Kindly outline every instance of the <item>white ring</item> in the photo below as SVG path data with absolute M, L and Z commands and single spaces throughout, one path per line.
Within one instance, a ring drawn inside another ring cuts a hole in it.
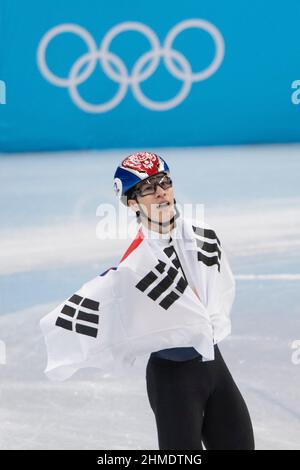
M 93 104 L 89 103 L 82 98 L 79 94 L 77 88 L 77 82 L 74 78 L 84 63 L 88 61 L 91 55 L 93 60 L 101 57 L 102 51 L 97 51 L 94 57 L 92 53 L 84 54 L 81 58 L 76 61 L 72 67 L 70 74 L 70 84 L 69 91 L 71 97 L 78 107 L 88 112 L 93 113 L 106 112 L 114 108 L 121 102 L 127 91 L 127 84 L 125 81 L 119 85 L 119 89 L 114 97 L 108 101 L 104 103 L 100 104 Z M 108 53 L 112 61 L 116 66 L 120 68 L 121 72 L 127 76 L 127 72 L 126 68 L 123 63 L 118 57 L 111 53 Z
M 47 32 L 42 39 L 39 45 L 37 53 L 38 64 L 41 71 L 45 78 L 51 83 L 57 86 L 61 87 L 65 87 L 69 86 L 69 80 L 67 77 L 66 79 L 59 77 L 50 71 L 47 65 L 45 57 L 46 55 L 46 50 L 50 42 L 54 37 L 59 35 L 63 33 L 72 33 L 76 34 L 82 38 L 85 42 L 88 48 L 89 52 L 93 52 L 96 54 L 97 50 L 97 46 L 94 40 L 90 34 L 83 28 L 75 24 L 63 24 L 54 27 Z M 82 83 L 85 79 L 93 70 L 96 64 L 96 61 L 91 61 L 86 70 L 78 78 L 77 84 Z
M 211 64 L 202 71 L 197 73 L 193 73 L 191 78 L 193 82 L 207 79 L 218 69 L 223 59 L 225 47 L 223 38 L 219 30 L 211 23 L 205 20 L 199 19 L 189 19 L 191 20 L 186 20 L 179 23 L 171 29 L 166 38 L 164 44 L 164 48 L 167 50 L 172 50 L 172 45 L 177 36 L 184 30 L 190 28 L 198 28 L 208 32 L 214 41 L 216 48 L 216 54 Z M 172 72 L 178 79 L 184 80 L 185 78 L 184 74 L 178 69 L 174 65 L 169 55 L 166 55 L 165 60 L 170 72 Z
M 115 81 L 120 81 L 118 76 L 113 69 L 109 67 L 108 62 L 105 56 L 108 50 L 113 39 L 115 39 L 120 33 L 130 31 L 136 31 L 140 32 L 145 35 L 148 39 L 152 47 L 153 51 L 158 52 L 160 49 L 160 44 L 158 39 L 152 29 L 142 23 L 136 22 L 123 22 L 110 29 L 103 39 L 100 47 L 104 55 L 103 54 L 102 64 L 105 71 L 108 76 Z M 149 77 L 157 67 L 159 60 L 159 56 L 154 56 L 154 60 L 147 73 L 147 70 L 143 72 L 139 78 L 139 81 L 142 81 Z M 130 76 L 127 82 L 130 83 Z
M 160 111 L 171 109 L 175 107 L 181 103 L 186 97 L 190 91 L 192 82 L 189 77 L 184 79 L 183 85 L 178 95 L 173 98 L 169 100 L 160 102 L 151 100 L 143 94 L 141 90 L 138 82 L 132 82 L 132 88 L 133 92 L 137 100 L 143 105 L 148 108 L 153 110 Z M 190 63 L 177 51 L 173 50 L 169 51 L 178 61 L 185 69 L 191 72 Z M 140 70 L 147 61 L 149 56 L 154 53 L 151 51 L 142 56 L 135 65 L 134 72 L 136 67 L 138 71 Z M 160 51 L 160 55 L 164 56 L 165 51 L 163 49 Z

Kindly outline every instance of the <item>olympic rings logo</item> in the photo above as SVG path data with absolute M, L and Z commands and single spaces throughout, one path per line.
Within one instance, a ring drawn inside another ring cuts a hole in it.
M 71 99 L 82 110 L 89 113 L 102 113 L 107 112 L 118 106 L 126 94 L 128 87 L 131 86 L 134 97 L 143 106 L 154 111 L 164 111 L 177 107 L 188 95 L 193 83 L 205 80 L 212 76 L 221 65 L 224 55 L 224 39 L 219 30 L 211 23 L 202 19 L 189 19 L 181 22 L 174 26 L 168 33 L 162 46 L 155 32 L 148 26 L 140 22 L 123 22 L 111 28 L 104 37 L 98 49 L 93 37 L 82 27 L 75 24 L 67 23 L 56 26 L 51 29 L 42 37 L 37 50 L 37 58 L 38 66 L 43 76 L 52 84 L 59 87 L 68 88 Z M 46 62 L 46 50 L 51 40 L 62 33 L 72 33 L 79 36 L 86 44 L 88 51 L 76 60 L 72 66 L 67 78 L 62 78 L 54 74 L 49 68 Z M 212 37 L 215 47 L 215 54 L 213 59 L 207 67 L 199 72 L 193 72 L 190 64 L 183 54 L 172 47 L 174 41 L 179 34 L 190 28 L 197 28 L 205 31 Z M 141 83 L 148 79 L 158 67 L 162 57 L 165 65 L 171 75 L 184 83 L 175 97 L 165 101 L 155 101 L 146 96 L 141 89 Z M 104 103 L 96 104 L 85 101 L 79 93 L 78 86 L 90 77 L 93 72 L 98 61 L 109 78 L 120 85 L 114 97 Z M 123 60 L 109 50 L 111 43 L 116 36 L 127 31 L 136 31 L 144 35 L 149 41 L 151 49 L 140 56 L 133 66 L 130 74 Z M 149 66 L 142 72 L 143 67 L 150 61 Z M 174 60 L 180 64 L 181 69 L 176 66 Z M 111 65 L 115 65 L 116 71 Z M 84 70 L 80 72 L 84 65 Z

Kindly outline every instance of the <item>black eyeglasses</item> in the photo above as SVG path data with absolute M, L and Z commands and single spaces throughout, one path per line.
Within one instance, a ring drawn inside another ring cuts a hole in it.
M 172 182 L 171 178 L 167 175 L 161 175 L 158 177 L 153 177 L 150 179 L 144 180 L 141 184 L 140 182 L 140 187 L 136 188 L 132 193 L 132 197 L 138 196 L 143 197 L 149 195 L 155 194 L 158 185 L 159 186 L 165 190 L 172 186 Z

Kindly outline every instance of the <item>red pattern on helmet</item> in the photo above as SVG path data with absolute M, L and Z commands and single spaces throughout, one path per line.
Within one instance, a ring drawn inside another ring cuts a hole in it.
M 132 154 L 128 157 L 122 161 L 122 167 L 129 168 L 138 171 L 142 173 L 146 173 L 149 176 L 158 173 L 160 163 L 159 158 L 156 154 L 149 152 L 139 152 Z

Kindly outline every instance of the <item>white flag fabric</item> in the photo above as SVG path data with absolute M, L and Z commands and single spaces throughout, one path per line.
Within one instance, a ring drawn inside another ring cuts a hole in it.
M 217 234 L 206 222 L 197 222 L 179 217 L 176 221 L 176 235 L 168 245 L 159 252 L 155 252 L 140 227 L 137 236 L 129 247 L 118 266 L 113 268 L 83 284 L 81 288 L 71 295 L 39 322 L 46 342 L 48 358 L 45 374 L 52 380 L 65 380 L 82 367 L 98 367 L 104 372 L 121 373 L 138 363 L 137 358 L 141 356 L 146 357 L 152 352 L 171 347 L 193 346 L 207 360 L 214 360 L 214 345 L 231 332 L 230 313 L 235 294 L 235 281 L 225 251 Z M 179 264 L 176 247 L 189 255 L 189 267 L 192 273 L 197 292 L 187 283 Z

